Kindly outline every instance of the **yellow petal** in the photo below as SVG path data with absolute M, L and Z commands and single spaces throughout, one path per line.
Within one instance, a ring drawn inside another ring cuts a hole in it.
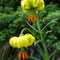
M 43 0 L 39 0 L 38 4 L 38 8 L 36 9 L 41 10 L 44 8 L 44 1 Z
M 17 37 L 13 37 L 9 40 L 9 44 L 13 47 L 15 47 L 14 44 L 16 38 L 17 40 Z
M 25 36 L 22 36 L 18 37 L 18 48 L 26 47 L 27 41 L 26 42 L 26 37 Z
M 22 44 L 24 39 L 23 40 L 23 36 L 19 36 L 21 37 L 18 37 L 18 48 L 20 48 L 24 45 Z
M 24 44 L 25 46 L 23 47 L 28 47 L 29 45 L 29 40 L 28 42 L 29 38 L 26 36 L 24 36 L 24 42 L 25 40 Z
M 35 37 L 30 34 L 26 34 L 24 35 L 28 37 L 28 42 L 29 42 L 28 46 L 31 46 L 35 41 Z
M 29 9 L 30 7 L 29 0 L 22 0 L 21 3 L 22 9 Z

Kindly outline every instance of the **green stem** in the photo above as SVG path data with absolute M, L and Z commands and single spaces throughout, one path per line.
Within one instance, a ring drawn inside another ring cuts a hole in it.
M 25 52 L 25 50 L 23 46 L 21 49 L 21 52 Z
M 48 60 L 48 58 L 46 50 L 47 48 L 45 46 L 42 34 L 42 31 L 40 25 L 38 18 L 38 13 L 36 14 L 37 16 L 37 21 L 39 29 L 42 42 L 42 45 L 44 50 L 45 56 L 45 60 Z
M 30 29 L 26 28 L 25 28 L 23 29 L 22 30 L 19 36 L 24 35 L 24 33 L 26 30 L 30 32 L 31 34 L 32 32 Z

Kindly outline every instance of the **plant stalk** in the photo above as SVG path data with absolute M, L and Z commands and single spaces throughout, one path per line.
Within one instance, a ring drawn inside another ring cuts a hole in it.
M 42 45 L 44 50 L 45 56 L 45 60 L 48 60 L 48 57 L 46 51 L 47 47 L 46 49 L 44 41 L 43 39 L 41 27 L 38 19 L 38 13 L 36 14 L 37 16 L 37 21 L 39 29 L 40 37 L 41 35 Z

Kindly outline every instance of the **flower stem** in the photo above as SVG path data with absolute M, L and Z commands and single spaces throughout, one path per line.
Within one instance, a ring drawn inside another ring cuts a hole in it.
M 23 46 L 21 49 L 21 52 L 25 52 L 25 50 Z
M 45 56 L 45 60 L 49 60 L 47 54 L 48 54 L 47 49 L 44 42 L 42 34 L 42 32 L 39 20 L 38 19 L 38 13 L 36 14 L 37 16 L 37 20 L 39 31 L 41 37 L 43 49 L 44 49 Z
M 26 30 L 30 32 L 31 34 L 32 32 L 30 29 L 26 28 L 25 28 L 23 29 L 22 30 L 19 36 L 24 35 L 24 33 Z

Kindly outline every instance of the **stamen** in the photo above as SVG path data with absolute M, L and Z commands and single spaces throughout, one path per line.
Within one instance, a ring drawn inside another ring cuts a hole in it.
M 21 52 L 19 52 L 19 60 L 21 60 Z
M 26 59 L 28 59 L 28 55 L 26 51 L 25 54 Z
M 25 56 L 24 52 L 22 52 L 22 56 L 23 60 L 25 60 Z
M 31 17 L 31 21 L 34 22 L 34 19 L 32 14 Z
M 29 16 L 28 21 L 32 20 L 31 19 L 31 16 Z

